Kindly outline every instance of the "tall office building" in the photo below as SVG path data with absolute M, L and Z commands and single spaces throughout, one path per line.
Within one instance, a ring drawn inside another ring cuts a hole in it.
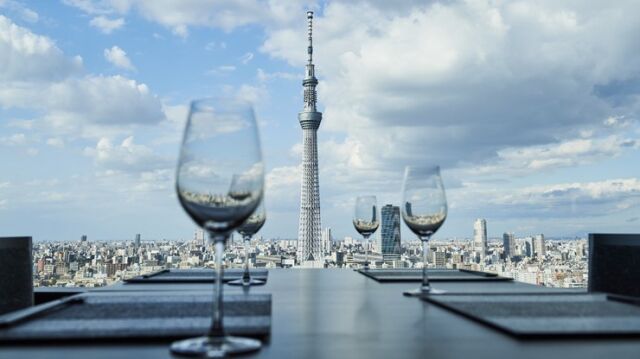
M 384 260 L 399 260 L 401 252 L 401 242 L 400 219 L 400 211 L 399 207 L 388 204 L 381 208 L 381 243 L 380 250 Z
M 544 258 L 546 252 L 545 243 L 545 239 L 543 234 L 537 234 L 533 239 L 533 251 L 535 255 L 538 259 L 540 259 Z
M 199 228 L 195 230 L 194 235 L 194 242 L 198 245 L 202 245 L 203 247 L 206 243 L 206 240 L 205 231 L 202 229 Z
M 511 258 L 515 256 L 515 238 L 514 233 L 504 233 L 503 236 L 503 242 L 504 256 L 505 260 Z
M 136 249 L 139 249 L 141 245 L 141 236 L 140 234 L 136 234 L 135 236 L 134 245 Z
M 523 243 L 523 255 L 527 257 L 532 257 L 533 255 L 534 250 L 533 249 L 533 237 L 526 237 Z
M 321 225 L 318 168 L 317 139 L 317 131 L 322 119 L 322 114 L 316 110 L 316 102 L 317 98 L 316 89 L 318 82 L 315 76 L 314 65 L 312 61 L 313 50 L 312 41 L 312 29 L 313 11 L 307 11 L 308 25 L 308 60 L 305 77 L 302 83 L 304 88 L 304 106 L 303 111 L 299 113 L 298 118 L 303 131 L 303 141 L 302 174 L 297 258 L 300 265 L 304 267 L 323 267 L 320 232 Z
M 444 268 L 446 265 L 446 253 L 443 251 L 435 250 L 430 252 L 432 255 L 432 263 L 438 268 Z
M 331 252 L 332 244 L 332 236 L 331 229 L 332 228 L 328 227 L 322 231 L 322 244 L 323 254 L 328 256 Z
M 485 256 L 487 251 L 487 234 L 486 219 L 476 219 L 474 226 L 474 250 L 480 258 L 480 261 L 484 261 Z

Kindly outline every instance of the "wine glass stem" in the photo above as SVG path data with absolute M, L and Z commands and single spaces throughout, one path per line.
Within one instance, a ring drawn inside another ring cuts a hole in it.
M 250 276 L 249 266 L 250 252 L 249 253 L 250 247 L 250 242 L 251 236 L 247 235 L 243 236 L 245 243 L 245 268 L 243 276 L 243 282 L 246 286 L 247 285 L 249 284 L 251 279 Z
M 421 238 L 422 246 L 423 262 L 422 277 L 422 283 L 421 287 L 422 291 L 426 292 L 430 291 L 430 285 L 427 272 L 428 254 L 429 248 L 428 243 L 429 237 L 423 238 L 425 237 Z
M 364 246 L 365 244 L 365 260 L 364 269 L 367 270 L 369 269 L 369 236 L 364 236 L 365 241 Z
M 209 331 L 209 337 L 220 337 L 224 336 L 223 317 L 223 279 L 224 269 L 222 265 L 222 257 L 224 253 L 224 244 L 227 237 L 221 236 L 217 236 L 213 238 L 215 249 L 216 279 L 213 288 L 214 288 L 213 305 L 213 315 L 211 327 Z

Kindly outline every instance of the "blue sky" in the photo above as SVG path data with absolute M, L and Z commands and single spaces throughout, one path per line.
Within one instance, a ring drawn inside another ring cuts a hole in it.
M 440 164 L 450 205 L 449 217 L 438 237 L 471 237 L 474 218 L 486 217 L 490 236 L 513 230 L 518 237 L 542 232 L 549 236 L 572 236 L 592 232 L 637 232 L 640 225 L 640 45 L 632 34 L 640 32 L 639 3 L 622 0 L 613 5 L 603 1 L 418 2 L 354 1 L 226 1 L 74 0 L 33 2 L 0 0 L 0 235 L 33 235 L 35 239 L 77 239 L 82 233 L 96 239 L 127 239 L 140 232 L 145 238 L 190 238 L 195 227 L 179 207 L 173 192 L 174 168 L 188 103 L 192 99 L 215 95 L 236 95 L 254 103 L 260 125 L 267 170 L 267 224 L 263 230 L 264 237 L 296 238 L 302 137 L 296 114 L 302 107 L 301 81 L 306 53 L 305 9 L 315 9 L 315 60 L 319 81 L 319 108 L 325 113 L 319 136 L 322 224 L 333 228 L 334 237 L 356 236 L 350 221 L 355 195 L 376 194 L 381 204 L 399 203 L 402 168 L 410 164 Z

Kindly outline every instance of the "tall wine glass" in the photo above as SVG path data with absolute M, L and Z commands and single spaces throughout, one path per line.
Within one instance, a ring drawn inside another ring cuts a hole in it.
M 177 171 L 176 190 L 181 205 L 191 218 L 209 234 L 209 238 L 215 245 L 216 274 L 214 288 L 212 324 L 206 336 L 174 342 L 171 346 L 171 351 L 176 354 L 193 356 L 222 357 L 228 354 L 241 353 L 257 350 L 261 347 L 260 341 L 248 338 L 226 336 L 223 323 L 223 272 L 222 259 L 225 244 L 231 232 L 241 225 L 254 211 L 262 200 L 264 181 L 264 169 L 257 126 L 251 105 L 232 99 L 205 99 L 192 102 L 184 134 Z
M 430 287 L 427 273 L 428 247 L 429 238 L 443 225 L 447 215 L 447 203 L 443 184 L 438 166 L 428 167 L 418 167 L 406 166 L 403 183 L 402 217 L 405 223 L 421 240 L 423 256 L 422 285 L 416 290 L 404 292 L 404 295 L 417 296 L 429 293 L 434 294 L 440 292 Z
M 365 258 L 364 269 L 369 270 L 369 260 L 368 256 L 369 250 L 369 238 L 377 229 L 379 225 L 379 222 L 377 214 L 377 207 L 376 203 L 377 201 L 375 196 L 358 196 L 356 199 L 353 223 L 356 230 L 364 237 L 365 243 Z
M 249 252 L 251 248 L 250 242 L 253 235 L 255 235 L 263 226 L 266 220 L 266 214 L 264 206 L 264 201 L 261 201 L 259 206 L 255 211 L 241 226 L 237 228 L 237 232 L 241 234 L 244 240 L 245 246 L 245 269 L 242 278 L 228 282 L 229 285 L 241 285 L 247 287 L 253 285 L 261 285 L 266 284 L 264 280 L 251 278 L 249 267 Z

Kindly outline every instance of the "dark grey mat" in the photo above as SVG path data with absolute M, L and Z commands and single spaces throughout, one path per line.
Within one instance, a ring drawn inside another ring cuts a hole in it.
M 495 274 L 468 270 L 446 269 L 428 269 L 429 280 L 433 282 L 452 281 L 509 281 L 513 278 L 502 277 Z M 366 270 L 360 269 L 358 272 L 379 282 L 418 282 L 422 281 L 422 269 L 374 269 Z
M 124 280 L 127 283 L 213 283 L 215 275 L 213 269 L 167 269 L 149 274 L 139 276 Z M 245 270 L 234 268 L 224 270 L 223 282 L 227 282 L 241 278 Z M 250 272 L 253 278 L 262 280 L 266 282 L 268 275 L 268 270 L 264 269 L 251 269 Z
M 212 294 L 200 293 L 181 293 L 171 292 L 149 295 L 149 293 L 133 293 L 104 295 L 87 293 L 0 316 L 0 342 L 20 342 L 69 340 L 73 341 L 118 340 L 164 340 L 205 335 L 211 323 L 212 311 Z M 224 295 L 224 324 L 228 334 L 262 338 L 269 335 L 271 323 L 271 294 Z
M 425 296 L 423 299 L 474 320 L 520 338 L 548 338 L 581 337 L 640 336 L 640 306 L 603 294 L 572 294 L 568 293 L 550 294 L 473 294 L 437 295 Z

